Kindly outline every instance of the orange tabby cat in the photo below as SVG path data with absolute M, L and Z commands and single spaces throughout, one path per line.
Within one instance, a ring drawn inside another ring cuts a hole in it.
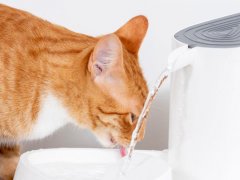
M 8 7 L 0 4 L 0 179 L 11 179 L 19 157 L 18 146 L 19 141 L 42 138 L 52 133 L 58 128 L 70 122 L 92 131 L 103 145 L 110 147 L 117 145 L 125 146 L 129 144 L 132 132 L 136 124 L 136 120 L 143 106 L 148 90 L 138 60 L 138 51 L 147 30 L 148 22 L 144 16 L 136 16 L 114 33 L 98 37 L 93 37 L 73 32 L 67 29 L 50 23 L 23 11 Z M 143 138 L 145 125 L 143 125 L 139 141 Z

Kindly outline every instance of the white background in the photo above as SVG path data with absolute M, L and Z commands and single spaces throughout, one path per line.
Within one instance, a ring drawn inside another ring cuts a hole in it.
M 191 25 L 212 19 L 236 13 L 240 13 L 240 0 L 147 0 L 119 0 L 117 1 L 111 0 L 36 0 L 32 1 L 22 0 L 0 0 L 0 2 L 18 8 L 23 9 L 54 23 L 62 25 L 74 31 L 94 36 L 113 32 L 135 15 L 144 14 L 149 20 L 149 30 L 140 51 L 140 62 L 149 85 L 150 87 L 167 62 L 167 57 L 171 50 L 171 41 L 175 32 Z M 168 129 L 169 84 L 169 79 L 160 91 L 152 108 L 144 141 L 138 144 L 138 149 L 167 149 Z M 87 130 L 80 130 L 70 125 L 61 129 L 51 136 L 43 140 L 25 143 L 23 150 L 51 147 L 100 147 L 93 136 Z

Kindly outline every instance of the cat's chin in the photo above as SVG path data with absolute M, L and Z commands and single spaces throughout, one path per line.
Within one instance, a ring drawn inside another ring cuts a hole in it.
M 127 145 L 123 145 L 116 140 L 111 134 L 103 134 L 99 135 L 98 133 L 97 138 L 98 140 L 103 147 L 110 148 L 118 147 L 120 150 L 122 156 L 123 158 L 126 154 L 127 149 L 126 151 L 126 149 Z
M 102 144 L 101 145 L 107 148 L 113 148 L 117 146 L 117 143 L 113 137 L 114 136 L 108 135 L 106 136 L 101 136 L 99 137 L 100 136 L 97 137 L 98 141 Z
M 127 154 L 127 152 L 126 147 L 119 145 L 118 145 L 113 136 L 109 136 L 108 138 L 104 137 L 106 138 L 98 138 L 101 144 L 105 147 L 109 148 L 113 148 L 117 146 L 119 146 L 119 150 L 120 150 L 121 157 L 125 157 Z

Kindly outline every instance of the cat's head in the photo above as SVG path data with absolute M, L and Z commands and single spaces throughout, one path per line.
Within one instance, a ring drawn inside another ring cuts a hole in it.
M 146 83 L 139 65 L 138 56 L 138 52 L 142 41 L 146 33 L 148 26 L 148 20 L 143 16 L 136 16 L 114 33 L 100 37 L 90 57 L 88 64 L 88 68 L 91 78 L 92 86 L 94 90 L 94 95 L 92 95 L 89 101 L 90 105 L 89 112 L 92 123 L 92 130 L 99 140 L 104 146 L 112 147 L 116 145 L 127 146 L 130 142 L 132 133 L 135 127 L 142 108 L 144 104 L 148 91 Z M 141 132 L 138 138 L 139 140 L 143 139 L 145 127 L 145 123 L 141 128 Z

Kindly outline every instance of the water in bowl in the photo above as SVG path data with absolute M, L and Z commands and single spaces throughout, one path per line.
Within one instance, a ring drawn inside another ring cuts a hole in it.
M 34 165 L 34 169 L 42 175 L 42 177 L 47 177 L 47 179 L 68 180 L 98 180 L 128 180 L 132 179 L 132 177 L 141 172 L 144 173 L 140 176 L 144 179 L 152 176 L 157 177 L 160 171 L 153 168 L 161 166 L 161 161 L 159 161 L 159 155 L 154 153 L 147 154 L 145 153 L 137 153 L 132 160 L 131 164 L 129 167 L 129 173 L 123 176 L 119 176 L 119 173 L 124 162 L 124 159 L 120 159 L 113 162 L 85 163 L 77 163 L 61 161 L 57 162 L 40 163 Z M 149 165 L 155 166 L 150 170 L 152 171 L 151 176 L 144 172 Z
M 71 163 L 60 163 L 56 162 L 54 163 L 40 164 L 35 167 L 41 172 L 41 173 L 46 174 L 52 179 L 63 180 L 76 180 L 80 178 L 82 180 L 103 180 L 105 176 L 109 169 L 110 169 L 114 166 L 119 166 L 119 164 L 87 164 Z

